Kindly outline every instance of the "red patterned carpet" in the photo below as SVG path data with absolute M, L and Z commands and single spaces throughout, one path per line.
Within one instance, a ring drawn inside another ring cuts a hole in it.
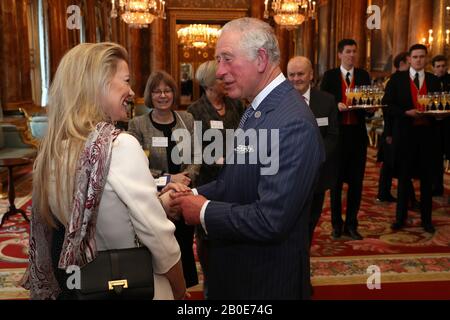
M 375 149 L 369 149 L 362 202 L 358 216 L 360 224 L 359 231 L 364 236 L 363 240 L 357 241 L 344 237 L 339 240 L 333 240 L 330 235 L 332 231 L 329 200 L 327 198 L 321 219 L 315 231 L 311 255 L 312 282 L 315 288 L 314 299 L 450 299 L 450 175 L 446 173 L 444 197 L 433 197 L 433 221 L 437 232 L 433 235 L 424 232 L 420 225 L 420 216 L 418 212 L 409 211 L 408 227 L 400 231 L 394 232 L 389 228 L 395 217 L 395 203 L 379 203 L 375 200 L 378 186 L 379 165 L 375 161 Z M 367 289 L 368 266 L 378 266 L 381 272 L 381 290 L 371 290 Z M 415 190 L 419 189 L 419 184 L 415 182 Z M 396 183 L 392 193 L 396 195 Z
M 337 241 L 330 238 L 331 229 L 329 199 L 326 200 L 324 211 L 315 233 L 312 250 L 311 268 L 314 291 L 313 299 L 450 299 L 450 173 L 445 176 L 445 196 L 433 198 L 433 221 L 436 227 L 434 236 L 424 232 L 420 226 L 420 216 L 417 212 L 409 211 L 408 227 L 399 232 L 392 232 L 390 228 L 395 212 L 395 205 L 375 202 L 379 169 L 379 164 L 375 163 L 375 150 L 370 148 L 364 184 L 364 191 L 359 218 L 360 224 L 359 231 L 365 238 L 359 242 L 345 237 Z M 15 286 L 15 282 L 20 279 L 27 262 L 28 231 L 30 226 L 18 215 L 11 218 L 0 231 L 0 299 L 23 299 L 28 297 L 28 292 Z M 29 192 L 31 184 L 30 174 L 18 179 L 16 205 L 26 209 L 29 213 L 31 202 Z M 370 275 L 367 270 L 369 266 L 377 266 L 380 271 L 381 289 L 368 290 L 367 281 Z M 192 299 L 203 299 L 201 284 L 190 289 Z M 7 204 L 6 200 L 0 200 L 0 212 L 4 212 Z M 393 194 L 397 193 L 395 184 Z M 199 266 L 200 280 L 202 276 Z

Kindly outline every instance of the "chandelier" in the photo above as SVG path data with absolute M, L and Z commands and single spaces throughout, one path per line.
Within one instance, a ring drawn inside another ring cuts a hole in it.
M 429 29 L 427 36 L 422 38 L 420 42 L 423 44 L 431 51 L 434 45 L 438 46 L 442 44 L 447 51 L 450 47 L 450 31 L 448 21 L 449 16 L 450 18 L 450 5 L 447 5 L 445 9 L 445 14 L 443 18 L 444 20 L 442 28 L 437 30 Z
M 214 47 L 220 32 L 219 27 L 207 25 L 208 24 L 192 24 L 188 26 L 183 28 L 182 28 L 177 31 L 178 38 L 181 44 L 186 48 L 192 48 L 203 49 L 207 47 Z
M 311 0 L 272 0 L 271 7 L 273 11 L 273 17 L 276 23 L 285 28 L 289 29 L 293 29 L 297 27 L 302 24 L 306 20 L 310 19 L 315 19 L 316 13 L 316 2 Z M 265 5 L 264 18 L 269 19 L 268 0 L 264 0 Z
M 164 19 L 166 18 L 165 11 L 165 1 L 161 0 L 112 0 L 112 5 L 111 18 L 118 18 L 118 11 L 120 11 L 120 15 L 123 21 L 131 27 L 136 28 L 147 28 L 149 24 L 151 24 L 156 17 Z

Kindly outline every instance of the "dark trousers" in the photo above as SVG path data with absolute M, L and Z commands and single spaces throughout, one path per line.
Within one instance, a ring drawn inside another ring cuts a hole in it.
M 181 220 L 175 222 L 176 229 L 174 234 L 180 247 L 183 271 L 187 288 L 194 286 L 198 283 L 198 279 L 196 266 L 195 259 L 193 251 L 194 226 L 187 226 L 182 218 Z
M 387 198 L 391 195 L 391 191 L 393 176 L 393 171 L 391 167 L 384 162 L 383 162 L 381 166 L 380 171 L 378 187 L 378 193 L 377 197 L 381 199 L 383 198 Z
M 322 211 L 323 204 L 325 196 L 325 191 L 321 191 L 323 192 L 316 193 L 314 194 L 313 199 L 311 204 L 310 215 L 309 229 L 310 237 L 310 245 L 311 245 L 314 233 L 315 227 L 316 227 L 321 215 Z
M 435 142 L 436 144 L 436 168 L 434 177 L 432 183 L 433 187 L 432 190 L 439 193 L 443 192 L 444 186 L 443 188 L 444 167 L 445 141 L 445 124 L 446 126 L 445 120 L 437 121 L 435 129 L 436 133 L 435 132 L 436 138 Z
M 397 222 L 404 223 L 407 217 L 408 200 L 410 191 L 409 183 L 415 175 L 420 179 L 420 208 L 422 224 L 431 224 L 432 201 L 432 181 L 434 176 L 435 166 L 434 167 L 436 153 L 434 149 L 435 144 L 432 143 L 435 136 L 432 127 L 424 126 L 413 127 L 409 136 L 400 147 L 402 151 L 402 160 L 399 169 L 399 179 L 396 215 Z
M 346 219 L 344 227 L 348 229 L 356 229 L 358 225 L 357 216 L 360 206 L 366 160 L 367 150 L 367 132 L 358 126 L 340 126 L 340 136 L 339 147 L 340 153 L 338 163 L 338 176 L 337 183 L 331 189 L 330 195 L 331 197 L 331 204 L 332 222 L 333 228 L 341 228 L 344 223 L 342 217 L 342 191 L 344 182 L 348 183 Z
M 384 162 L 383 161 L 380 171 L 378 190 L 378 195 L 377 197 L 381 199 L 389 197 L 390 194 L 391 196 L 391 191 L 393 176 L 393 169 L 388 165 Z M 415 196 L 413 184 L 411 180 L 409 180 L 408 189 L 409 199 L 411 203 L 411 204 L 415 202 L 416 201 Z

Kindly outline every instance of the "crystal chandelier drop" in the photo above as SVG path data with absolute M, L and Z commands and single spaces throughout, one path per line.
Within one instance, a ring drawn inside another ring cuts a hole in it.
M 117 18 L 119 13 L 123 21 L 129 25 L 134 28 L 147 28 L 149 24 L 151 24 L 156 17 L 164 19 L 166 18 L 165 11 L 165 1 L 161 0 L 112 0 L 112 5 L 111 18 Z
M 296 28 L 302 24 L 306 20 L 310 19 L 315 19 L 316 15 L 316 2 L 311 0 L 272 0 L 271 7 L 273 11 L 272 16 L 273 14 L 274 21 L 281 26 L 288 29 L 292 29 Z M 265 0 L 264 3 L 265 5 L 264 18 L 268 20 L 270 13 L 269 15 L 268 5 L 269 1 Z
M 212 26 L 205 24 L 192 24 L 188 26 L 183 28 L 182 28 L 177 31 L 178 38 L 181 44 L 186 48 L 192 48 L 203 49 L 206 47 L 214 47 L 218 37 L 220 31 L 218 27 Z

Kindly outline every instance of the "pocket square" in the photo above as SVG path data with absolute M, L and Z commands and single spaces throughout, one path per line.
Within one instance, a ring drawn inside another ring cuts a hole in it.
M 235 149 L 235 151 L 239 154 L 253 153 L 255 151 L 254 147 L 250 145 L 248 146 L 242 145 L 238 145 Z

